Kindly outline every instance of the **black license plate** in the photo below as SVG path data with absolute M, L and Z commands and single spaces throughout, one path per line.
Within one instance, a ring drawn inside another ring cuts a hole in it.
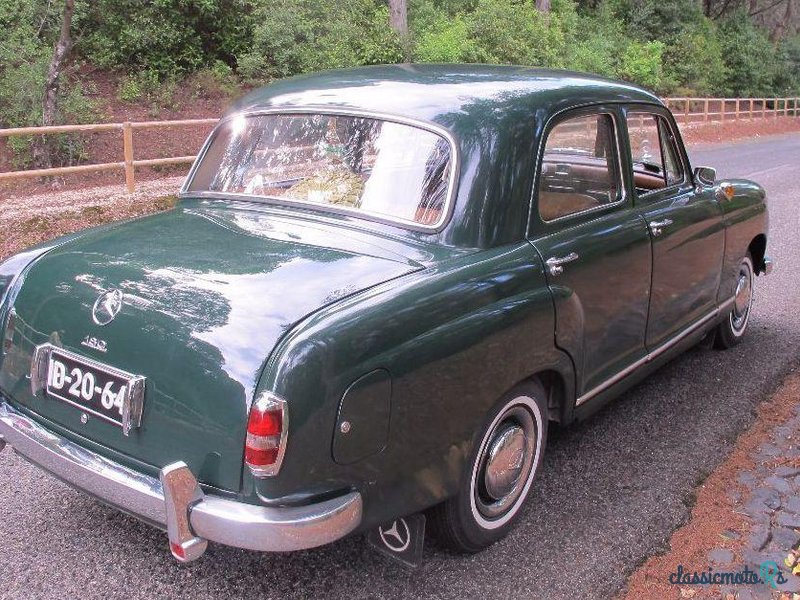
M 136 398 L 143 393 L 143 378 L 52 347 L 49 353 L 45 390 L 47 395 L 58 399 L 119 426 L 124 428 L 126 435 L 131 426 L 138 426 L 138 417 L 141 413 L 141 398 Z M 130 418 L 133 413 L 134 419 Z

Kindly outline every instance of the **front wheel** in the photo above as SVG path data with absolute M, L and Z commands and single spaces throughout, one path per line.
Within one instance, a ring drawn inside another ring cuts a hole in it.
M 430 514 L 431 528 L 441 543 L 456 552 L 475 553 L 487 547 L 505 536 L 514 526 L 542 460 L 547 436 L 547 404 L 545 391 L 540 384 L 531 382 L 518 386 L 503 398 L 490 414 L 480 431 L 459 491 L 456 496 L 432 509 Z
M 738 344 L 746 332 L 752 307 L 753 297 L 754 271 L 752 258 L 749 252 L 740 262 L 736 283 L 733 306 L 730 313 L 716 329 L 715 346 L 720 349 L 728 349 Z

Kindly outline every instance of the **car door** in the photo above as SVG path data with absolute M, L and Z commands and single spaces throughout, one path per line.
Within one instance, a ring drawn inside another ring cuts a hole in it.
M 652 241 L 653 269 L 646 342 L 649 350 L 655 349 L 716 308 L 725 241 L 722 211 L 713 193 L 703 190 L 697 192 L 693 184 L 688 161 L 676 131 L 674 121 L 666 110 L 656 107 L 632 107 L 626 109 L 628 175 L 635 192 L 635 206 L 648 225 Z
M 634 362 L 646 354 L 645 337 L 651 273 L 650 239 L 647 227 L 623 186 L 620 146 L 620 114 L 613 108 L 598 107 L 570 112 L 557 118 L 545 131 L 534 187 L 534 208 L 531 221 L 532 243 L 547 265 L 547 279 L 554 300 L 556 319 L 556 344 L 571 355 L 575 365 L 579 403 L 588 399 Z

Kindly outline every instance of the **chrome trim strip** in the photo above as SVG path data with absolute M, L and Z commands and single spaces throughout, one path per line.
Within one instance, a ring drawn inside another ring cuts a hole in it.
M 231 199 L 235 200 L 252 201 L 274 205 L 304 208 L 326 213 L 343 214 L 426 233 L 435 233 L 441 231 L 448 223 L 454 208 L 456 191 L 459 179 L 461 154 L 455 138 L 449 130 L 437 123 L 386 112 L 352 108 L 308 105 L 308 106 L 286 106 L 238 111 L 224 116 L 213 129 L 204 143 L 193 164 L 179 192 L 179 197 Z M 449 143 L 451 151 L 451 162 L 450 179 L 441 218 L 434 225 L 425 225 L 403 219 L 394 218 L 389 215 L 358 209 L 327 205 L 294 199 L 274 198 L 237 193 L 228 193 L 208 191 L 192 191 L 188 189 L 209 147 L 221 128 L 234 118 L 260 116 L 270 114 L 294 115 L 317 114 L 370 118 L 402 124 L 425 130 L 443 137 Z
M 774 262 L 772 258 L 766 255 L 763 260 L 764 266 L 762 273 L 764 275 L 769 275 L 772 273 L 774 266 Z
M 643 365 L 652 361 L 708 322 L 721 314 L 725 312 L 726 308 L 732 304 L 734 300 L 730 299 L 712 311 L 701 318 L 683 331 L 668 340 L 658 347 L 619 372 L 579 397 L 576 402 L 576 407 L 580 406 L 593 398 L 623 379 Z
M 237 547 L 260 551 L 292 551 L 310 548 L 333 542 L 349 534 L 362 522 L 363 501 L 360 492 L 351 492 L 342 496 L 311 505 L 296 507 L 269 507 L 247 504 L 207 493 L 197 504 L 189 506 L 189 524 L 195 535 L 203 539 Z M 166 503 L 163 486 L 159 479 L 145 475 L 103 457 L 51 432 L 15 409 L 6 401 L 0 399 L 0 437 L 13 447 L 16 452 L 71 485 L 90 494 L 107 503 L 162 529 L 167 527 Z

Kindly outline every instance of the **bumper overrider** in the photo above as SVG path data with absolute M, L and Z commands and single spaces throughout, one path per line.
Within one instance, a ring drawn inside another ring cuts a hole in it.
M 360 493 L 355 492 L 314 504 L 300 507 L 268 507 L 244 503 L 203 492 L 188 466 L 181 461 L 163 467 L 158 479 L 140 473 L 99 455 L 46 429 L 17 410 L 0 397 L 0 451 L 8 443 L 20 455 L 71 485 L 96 497 L 104 502 L 167 531 L 172 554 L 182 562 L 194 560 L 203 554 L 209 541 L 251 550 L 280 552 L 307 549 L 333 542 L 349 534 L 362 522 L 362 499 Z

